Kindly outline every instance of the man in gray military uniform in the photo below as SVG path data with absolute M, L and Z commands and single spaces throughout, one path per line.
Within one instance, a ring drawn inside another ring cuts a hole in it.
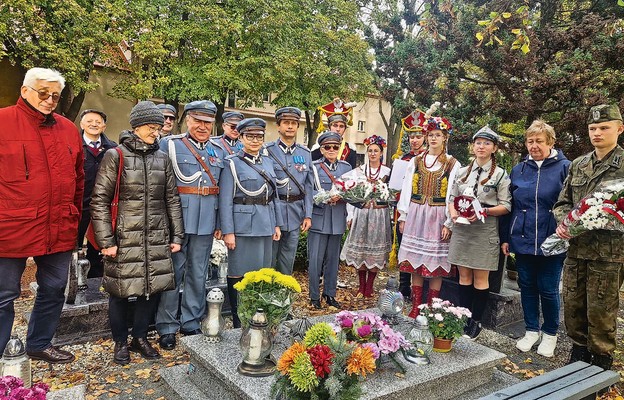
M 242 113 L 234 111 L 222 113 L 223 124 L 222 125 L 224 133 L 223 135 L 211 138 L 212 143 L 222 149 L 226 156 L 236 153 L 242 149 L 242 144 L 239 139 L 240 134 L 236 128 L 237 124 L 245 118 Z
M 156 318 L 156 328 L 160 336 L 159 343 L 162 349 L 173 349 L 176 344 L 175 334 L 179 327 L 181 333 L 186 335 L 201 334 L 200 323 L 205 312 L 206 302 L 206 292 L 205 285 L 213 242 L 213 237 L 220 237 L 217 218 L 218 208 L 219 179 L 223 166 L 224 152 L 209 141 L 217 109 L 211 101 L 203 100 L 188 103 L 184 109 L 187 133 L 165 137 L 160 143 L 160 149 L 168 154 L 171 160 L 176 177 L 183 213 L 185 236 L 181 251 L 172 255 L 175 271 L 176 289 L 162 294 Z M 183 292 L 180 299 L 179 290 L 183 284 Z M 178 321 L 177 312 L 180 305 L 181 312 Z
M 165 121 L 163 126 L 161 129 L 160 134 L 161 138 L 169 135 L 172 134 L 173 129 L 177 119 L 177 112 L 176 108 L 172 105 L 168 104 L 158 104 L 157 106 L 161 111 L 165 117 Z
M 277 110 L 275 114 L 280 138 L 274 142 L 268 143 L 265 148 L 267 153 L 274 161 L 274 167 L 277 178 L 277 185 L 283 221 L 280 241 L 273 241 L 273 265 L 280 272 L 288 275 L 292 274 L 295 256 L 299 239 L 300 232 L 305 232 L 310 228 L 313 202 L 312 197 L 312 189 L 311 156 L 308 148 L 296 142 L 296 138 L 301 112 L 297 107 L 285 107 Z
M 560 224 L 556 231 L 559 237 L 570 240 L 570 245 L 564 265 L 564 317 L 567 333 L 573 342 L 570 363 L 581 360 L 607 369 L 611 368 L 613 360 L 611 354 L 616 348 L 617 315 L 619 304 L 619 291 L 624 279 L 624 233 L 604 230 L 590 230 L 572 239 L 567 226 Z M 594 148 L 592 152 L 576 159 L 571 164 L 568 175 L 553 211 L 558 221 L 562 221 L 571 209 L 578 204 L 582 198 L 596 191 L 601 183 L 614 180 L 624 181 L 624 149 L 617 144 L 618 139 L 624 130 L 621 113 L 616 105 L 603 104 L 591 108 L 588 120 L 589 137 Z

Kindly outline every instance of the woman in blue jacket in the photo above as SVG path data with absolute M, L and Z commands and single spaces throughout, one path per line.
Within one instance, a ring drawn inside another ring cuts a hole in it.
M 535 120 L 525 133 L 525 143 L 529 154 L 525 159 L 513 168 L 511 173 L 512 211 L 506 221 L 506 226 L 502 230 L 502 250 L 505 255 L 515 253 L 526 331 L 525 336 L 517 342 L 516 347 L 526 353 L 540 340 L 539 312 L 540 304 L 544 322 L 541 327 L 541 341 L 536 353 L 546 357 L 552 357 L 556 346 L 560 303 L 559 286 L 565 255 L 545 257 L 540 248 L 542 242 L 555 231 L 557 225 L 552 210 L 567 175 L 570 162 L 561 151 L 554 149 L 555 133 L 551 126 L 540 120 Z

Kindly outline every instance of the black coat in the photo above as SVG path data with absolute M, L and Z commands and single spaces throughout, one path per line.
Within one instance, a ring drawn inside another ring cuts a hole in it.
M 99 149 L 99 153 L 97 156 L 92 153 L 91 146 L 84 141 L 84 136 L 81 135 L 83 144 L 84 160 L 85 183 L 83 197 L 83 213 L 89 213 L 91 200 L 91 196 L 95 182 L 96 176 L 101 162 L 106 151 L 112 148 L 117 147 L 117 143 L 107 138 L 105 134 L 101 134 L 101 145 Z
M 175 288 L 170 248 L 170 243 L 182 244 L 184 231 L 181 206 L 172 165 L 167 154 L 159 150 L 158 144 L 148 145 L 130 131 L 124 131 L 119 138 L 124 160 L 119 192 L 119 204 L 116 230 L 112 231 L 110 205 L 114 194 L 120 155 L 114 149 L 106 152 L 96 179 L 91 207 L 91 215 L 97 242 L 102 248 L 118 245 L 117 257 L 104 257 L 104 273 L 103 286 L 107 292 L 117 297 L 124 298 L 157 293 Z

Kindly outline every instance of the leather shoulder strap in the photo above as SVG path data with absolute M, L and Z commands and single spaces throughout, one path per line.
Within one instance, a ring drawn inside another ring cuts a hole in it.
M 189 150 L 204 169 L 209 176 L 210 179 L 213 186 L 217 186 L 217 183 L 209 168 L 190 142 L 187 137 L 183 137 L 181 140 Z

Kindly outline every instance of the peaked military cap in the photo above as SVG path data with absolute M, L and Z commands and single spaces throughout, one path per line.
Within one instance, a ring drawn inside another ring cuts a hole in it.
M 214 122 L 217 111 L 216 105 L 212 102 L 208 100 L 200 100 L 198 101 L 194 101 L 186 104 L 184 108 L 184 113 L 193 117 L 199 120 L 209 122 Z
M 229 112 L 224 112 L 222 115 L 223 122 L 228 124 L 232 124 L 236 125 L 239 122 L 245 118 L 245 117 L 242 113 L 235 111 L 227 111 Z
M 472 137 L 473 142 L 478 138 L 482 138 L 494 142 L 495 144 L 499 144 L 501 139 L 499 135 L 495 132 L 487 125 L 483 127 Z
M 86 109 L 81 112 L 79 120 L 80 119 L 82 119 L 86 114 L 90 113 L 94 113 L 100 115 L 105 123 L 107 122 L 107 115 L 102 111 L 94 109 Z
M 317 141 L 319 145 L 321 145 L 325 143 L 340 143 L 342 142 L 342 138 L 338 133 L 330 131 L 326 131 L 319 135 L 319 136 Z
M 177 117 L 177 112 L 176 108 L 172 105 L 168 104 L 158 104 L 157 107 L 162 111 L 163 115 L 168 116 L 173 116 L 174 118 Z
M 595 123 L 606 122 L 614 120 L 618 120 L 622 121 L 622 117 L 619 109 L 617 105 L 613 104 L 603 104 L 592 107 L 590 110 L 587 122 L 587 124 L 591 124 Z
M 302 113 L 301 110 L 295 107 L 284 107 L 277 110 L 276 109 L 275 116 L 277 121 L 286 120 L 284 119 L 299 121 L 300 118 Z
M 244 119 L 237 124 L 236 129 L 241 135 L 248 133 L 258 133 L 265 134 L 266 123 L 263 119 L 259 118 L 248 118 Z

